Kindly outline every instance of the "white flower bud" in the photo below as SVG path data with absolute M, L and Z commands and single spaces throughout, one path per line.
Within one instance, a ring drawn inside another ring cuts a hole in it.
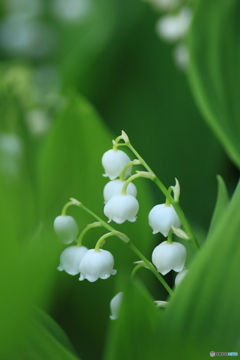
M 109 222 L 112 221 L 116 222 L 117 224 L 121 224 L 127 220 L 131 222 L 137 221 L 136 220 L 136 215 L 139 209 L 139 204 L 135 197 L 131 195 L 123 194 L 121 195 L 116 195 L 111 198 L 105 205 L 104 210 L 104 214 L 109 218 Z
M 124 293 L 123 292 L 119 292 L 118 294 L 113 297 L 110 303 L 111 314 L 110 317 L 111 320 L 116 320 L 118 317 L 119 311 L 121 306 Z
M 185 262 L 186 256 L 186 251 L 185 247 L 181 244 L 176 242 L 168 243 L 165 241 L 159 245 L 153 250 L 152 257 L 152 261 L 153 263 L 156 267 L 159 272 L 163 275 L 167 274 L 169 271 L 173 270 L 177 272 L 179 272 L 183 270 Z
M 116 150 L 112 149 L 104 153 L 103 157 L 102 158 L 102 164 L 105 170 L 106 174 L 102 176 L 109 177 L 111 181 L 112 180 L 118 177 L 121 173 L 123 169 L 131 160 L 126 153 L 120 150 Z M 127 170 L 124 177 L 128 177 L 131 173 L 132 167 L 130 166 Z
M 97 251 L 94 249 L 89 249 L 84 255 L 81 261 L 79 270 L 81 274 L 79 280 L 81 281 L 86 279 L 90 282 L 95 282 L 98 278 L 105 279 L 109 278 L 111 275 L 115 275 L 117 271 L 113 269 L 114 263 L 114 259 L 112 254 L 108 251 L 101 249 Z
M 157 33 L 158 33 L 160 37 L 167 41 L 174 42 L 184 37 L 188 30 L 191 22 L 192 17 L 192 13 L 190 9 L 188 8 L 183 8 L 177 15 L 167 16 L 162 17 L 158 22 L 156 26 Z
M 7 176 L 14 177 L 19 175 L 19 172 L 21 168 L 24 152 L 24 147 L 21 139 L 18 135 L 14 134 L 11 134 L 4 133 L 0 134 L 0 173 Z
M 70 246 L 65 249 L 62 253 L 60 257 L 60 264 L 57 269 L 60 271 L 65 271 L 69 274 L 71 275 L 75 275 L 79 273 L 80 272 L 79 268 L 82 258 L 88 249 L 86 247 L 82 246 Z
M 179 272 L 175 278 L 175 286 L 178 286 L 179 284 L 183 279 L 186 275 L 188 271 L 187 269 L 184 269 L 180 272 Z
M 60 240 L 62 242 L 65 244 L 68 244 L 76 240 L 79 232 L 79 229 L 77 224 L 74 218 L 70 216 L 58 216 L 54 221 L 54 229 Z
M 153 234 L 160 232 L 161 233 L 166 237 L 167 237 L 169 232 L 172 227 L 173 226 L 177 228 L 181 227 L 181 223 L 179 218 L 175 210 L 172 205 L 161 204 L 153 207 L 149 214 L 149 224 L 152 228 L 153 230 Z
M 118 179 L 110 181 L 105 185 L 103 193 L 104 197 L 104 201 L 105 203 L 109 201 L 113 196 L 117 195 L 121 195 L 123 187 L 126 181 L 122 181 Z M 131 182 L 130 182 L 127 187 L 127 194 L 136 197 L 137 193 L 137 189 L 135 185 Z
M 189 53 L 188 49 L 186 45 L 182 43 L 179 43 L 179 44 L 175 46 L 173 54 L 174 59 L 177 66 L 182 70 L 187 70 L 189 63 Z

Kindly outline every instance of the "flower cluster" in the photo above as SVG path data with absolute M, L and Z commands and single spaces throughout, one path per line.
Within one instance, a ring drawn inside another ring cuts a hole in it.
M 114 263 L 114 259 L 111 253 L 108 251 L 96 248 L 94 249 L 89 249 L 77 241 L 77 236 L 79 231 L 78 226 L 74 218 L 70 216 L 62 215 L 56 218 L 54 222 L 54 229 L 60 240 L 65 244 L 70 244 L 75 240 L 78 245 L 72 245 L 66 248 L 62 253 L 60 257 L 60 265 L 56 268 L 60 271 L 64 271 L 71 275 L 75 275 L 80 274 L 79 280 L 83 280 L 86 279 L 91 282 L 95 282 L 98 278 L 105 279 L 109 278 L 112 275 L 116 274 L 116 270 L 113 269 Z
M 176 184 L 167 189 L 131 145 L 128 136 L 124 133 L 113 141 L 113 148 L 104 153 L 102 157 L 102 164 L 105 171 L 104 176 L 110 179 L 103 189 L 104 205 L 103 213 L 109 218 L 107 223 L 74 198 L 65 205 L 60 216 L 54 220 L 54 229 L 61 242 L 67 245 L 71 244 L 75 241 L 75 245 L 68 246 L 61 254 L 58 270 L 66 272 L 71 275 L 79 275 L 80 282 L 85 279 L 92 283 L 99 279 L 107 279 L 118 272 L 114 269 L 114 257 L 109 251 L 102 249 L 107 238 L 111 236 L 116 236 L 130 246 L 140 258 L 136 263 L 134 273 L 141 267 L 145 267 L 151 270 L 157 277 L 161 276 L 161 282 L 170 293 L 172 291 L 162 277 L 172 270 L 178 273 L 176 277 L 176 287 L 187 273 L 185 268 L 186 250 L 182 243 L 172 240 L 173 234 L 184 239 L 189 239 L 188 234 L 181 227 L 182 223 L 187 223 L 179 204 L 180 186 L 176 178 Z M 136 198 L 138 190 L 132 181 L 140 177 L 151 179 L 155 182 L 166 197 L 165 203 L 155 205 L 150 211 L 148 217 L 149 224 L 154 235 L 160 233 L 166 239 L 154 248 L 152 254 L 152 262 L 148 261 L 132 243 L 126 235 L 114 229 L 109 223 L 112 221 L 118 224 L 122 224 L 126 221 L 135 222 L 139 208 L 139 204 Z M 95 217 L 98 221 L 88 225 L 79 233 L 79 228 L 74 217 L 65 214 L 70 205 L 76 205 Z M 81 244 L 86 231 L 97 226 L 102 227 L 110 231 L 99 238 L 94 249 L 89 249 Z M 111 302 L 112 319 L 116 318 L 123 294 L 119 293 Z M 138 159 L 133 160 L 123 151 L 118 148 L 126 144 Z M 133 165 L 142 165 L 146 171 L 137 171 L 132 175 Z
M 136 215 L 139 209 L 139 204 L 136 198 L 137 190 L 135 186 L 132 182 L 128 183 L 126 179 L 131 175 L 132 168 L 132 164 L 135 164 L 130 159 L 126 153 L 120 150 L 114 148 L 105 152 L 102 158 L 102 164 L 105 170 L 105 174 L 103 176 L 109 177 L 110 181 L 106 185 L 103 192 L 105 205 L 104 208 L 104 214 L 109 218 L 109 222 L 113 221 L 119 224 L 121 224 L 127 220 L 131 222 L 136 222 Z
M 168 42 L 176 44 L 174 50 L 174 59 L 176 63 L 180 68 L 185 70 L 188 65 L 189 57 L 188 50 L 184 42 L 186 36 L 190 26 L 192 18 L 192 10 L 188 5 L 184 5 L 184 0 L 148 0 L 154 7 L 158 11 L 162 12 L 166 12 L 157 22 L 156 27 L 156 31 L 159 36 L 164 40 Z

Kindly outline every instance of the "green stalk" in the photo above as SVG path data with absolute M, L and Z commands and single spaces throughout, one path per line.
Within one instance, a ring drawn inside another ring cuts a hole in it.
M 116 230 L 97 215 L 85 206 L 80 202 L 75 199 L 71 198 L 72 203 L 77 206 L 81 208 L 91 215 L 104 227 L 111 232 L 109 233 L 104 235 L 102 238 L 106 235 L 106 237 L 110 236 L 115 235 L 121 240 L 125 242 L 134 253 L 142 260 L 143 260 L 146 265 L 161 283 L 170 295 L 173 295 L 173 291 L 172 290 L 164 279 L 154 266 L 137 248 L 130 240 L 126 235 Z

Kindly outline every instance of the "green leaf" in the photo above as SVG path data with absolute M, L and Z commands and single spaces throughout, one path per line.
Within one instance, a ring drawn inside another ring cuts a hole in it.
M 62 329 L 47 313 L 40 309 L 36 309 L 35 314 L 34 313 L 36 321 L 40 324 L 38 325 L 40 325 L 45 328 L 47 332 L 52 335 L 55 339 L 67 349 L 74 354 L 76 354 L 76 353 L 73 347 L 68 338 Z
M 39 360 L 44 359 L 53 360 L 57 359 L 76 360 L 80 360 L 77 356 L 68 339 L 60 327 L 48 316 L 42 312 L 38 312 L 37 319 L 33 319 L 29 320 L 28 329 L 26 334 L 26 338 L 24 344 L 24 351 L 31 360 Z
M 104 360 L 120 360 L 124 359 L 128 360 L 135 359 L 141 360 L 142 359 L 153 359 L 152 354 L 152 339 L 158 320 L 161 315 L 145 287 L 140 282 L 132 282 L 124 293 L 123 301 L 118 319 L 113 321 L 110 327 L 106 344 L 107 344 L 106 352 Z
M 222 219 L 215 227 L 200 253 L 192 263 L 189 269 L 189 272 L 177 289 L 170 302 L 163 317 L 158 330 L 161 340 L 158 347 L 162 357 L 171 359 L 178 354 L 178 359 L 183 360 L 189 360 L 193 358 L 198 360 L 208 358 L 210 351 L 222 352 L 231 351 L 235 351 L 239 352 L 240 302 L 239 276 L 240 268 L 240 243 L 239 238 L 240 228 L 239 215 L 240 193 L 240 187 L 239 185 L 232 200 Z
M 224 181 L 220 175 L 217 176 L 218 186 L 218 190 L 217 199 L 213 215 L 211 221 L 210 227 L 208 233 L 208 237 L 212 235 L 211 234 L 214 229 L 221 220 L 221 218 L 226 211 L 229 203 L 229 198 L 227 189 L 225 184 Z
M 220 141 L 233 162 L 239 167 L 240 165 L 240 124 L 239 120 L 240 116 L 239 100 L 240 88 L 240 70 L 239 66 L 240 56 L 240 43 L 239 39 L 240 31 L 239 15 L 240 11 L 240 4 L 238 0 L 199 0 L 197 4 L 194 18 L 191 29 L 189 42 L 190 46 L 190 52 L 191 62 L 189 75 L 193 91 L 197 102 L 206 120 Z

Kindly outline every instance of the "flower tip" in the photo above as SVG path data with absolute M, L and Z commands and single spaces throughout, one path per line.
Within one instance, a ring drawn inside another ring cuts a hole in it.
M 129 142 L 129 138 L 127 134 L 125 134 L 127 133 L 122 130 L 121 137 L 122 135 L 122 138 L 125 142 Z
M 78 206 L 81 205 L 81 201 L 80 203 L 77 199 L 73 198 L 70 198 L 70 200 L 72 203 L 73 204 Z

